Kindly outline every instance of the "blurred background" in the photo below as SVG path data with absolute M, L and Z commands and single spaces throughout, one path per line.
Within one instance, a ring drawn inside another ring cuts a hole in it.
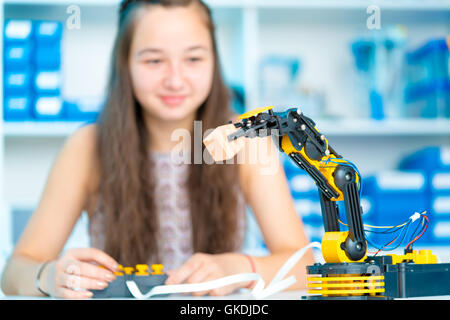
M 299 107 L 316 122 L 317 126 L 337 152 L 357 165 L 363 178 L 362 203 L 365 222 L 377 225 L 399 225 L 416 212 L 428 211 L 429 224 L 414 248 L 432 248 L 443 261 L 450 261 L 450 92 L 449 69 L 450 1 L 424 0 L 378 1 L 348 0 L 337 1 L 325 0 L 208 0 L 214 15 L 224 77 L 233 93 L 233 108 L 239 113 L 262 106 L 274 105 L 277 111 L 290 107 Z M 0 7 L 2 59 L 2 77 L 0 140 L 0 178 L 2 182 L 0 220 L 0 271 L 38 202 L 51 166 L 65 139 L 85 122 L 94 121 L 102 105 L 112 46 L 117 24 L 118 0 L 3 0 Z M 311 178 L 282 156 L 296 207 L 311 240 L 320 241 L 323 231 L 317 190 Z M 245 251 L 253 254 L 266 254 L 267 250 L 250 209 Z M 87 217 L 83 213 L 66 247 L 88 246 Z M 386 234 L 370 234 L 371 243 L 384 245 L 393 237 Z M 402 251 L 405 242 L 394 249 Z

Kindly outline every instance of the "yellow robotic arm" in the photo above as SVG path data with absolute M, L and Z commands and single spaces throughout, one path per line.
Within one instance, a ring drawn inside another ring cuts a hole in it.
M 240 122 L 233 124 L 238 130 L 227 137 L 231 141 L 243 137 L 261 137 L 271 135 L 279 149 L 290 157 L 298 166 L 309 174 L 318 186 L 325 232 L 322 242 L 322 251 L 325 261 L 329 263 L 354 262 L 365 260 L 367 247 L 361 215 L 360 196 L 360 176 L 356 167 L 336 153 L 328 143 L 327 139 L 315 128 L 315 123 L 298 109 L 293 108 L 282 112 L 274 112 L 271 107 L 264 107 L 247 112 L 239 117 Z M 348 231 L 340 231 L 339 224 L 339 212 L 336 201 L 344 201 L 348 227 Z

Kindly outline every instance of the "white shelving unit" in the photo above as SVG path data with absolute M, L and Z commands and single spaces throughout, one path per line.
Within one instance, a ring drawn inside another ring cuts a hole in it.
M 0 270 L 2 270 L 6 262 L 7 256 L 11 250 L 10 220 L 10 216 L 7 211 L 6 203 L 4 195 L 4 175 L 3 171 L 4 165 L 4 149 L 3 126 L 3 120 L 0 123 L 0 202 L 0 266 Z M 3 52 L 3 31 L 0 35 L 0 51 Z M 0 22 L 3 22 L 3 5 L 0 8 Z M 0 105 L 2 106 L 3 96 L 3 90 L 1 90 L 0 95 Z M 0 70 L 3 70 L 3 58 L 0 61 Z M 3 75 L 0 78 L 0 85 L 3 89 Z M 0 112 L 1 119 L 3 119 L 3 107 L 1 107 Z M 0 298 L 4 295 L 0 289 Z
M 375 137 L 414 137 L 418 136 L 436 138 L 450 136 L 450 120 L 426 120 L 422 119 L 400 120 L 386 120 L 382 121 L 370 120 L 352 120 L 338 119 L 334 120 L 326 119 L 314 119 L 319 130 L 327 136 L 338 137 L 350 137 L 354 136 Z M 73 133 L 79 128 L 84 125 L 84 122 L 68 122 L 64 121 L 42 122 L 27 121 L 25 122 L 3 122 L 3 134 L 6 139 L 22 137 L 23 138 L 66 138 Z
M 450 34 L 450 1 L 424 0 L 381 1 L 361 0 L 206 0 L 212 9 L 217 28 L 218 44 L 225 76 L 228 82 L 242 84 L 246 93 L 246 106 L 249 110 L 258 106 L 258 63 L 264 55 L 272 53 L 298 54 L 306 68 L 301 72 L 304 81 L 322 89 L 330 96 L 328 108 L 336 114 L 346 114 L 351 105 L 350 100 L 353 92 L 348 87 L 352 65 L 348 40 L 366 33 L 367 6 L 379 5 L 383 25 L 401 23 L 410 30 L 412 45 L 416 45 L 431 37 Z M 69 5 L 78 5 L 81 10 L 81 30 L 64 30 L 63 47 L 63 69 L 64 75 L 63 94 L 70 98 L 102 95 L 105 86 L 112 44 L 116 30 L 118 0 L 4 0 L 0 10 L 0 19 L 14 18 L 53 19 L 64 21 L 68 16 L 66 10 Z M 376 121 L 356 119 L 325 119 L 314 119 L 319 129 L 327 136 L 335 149 L 359 165 L 363 174 L 376 170 L 393 169 L 402 155 L 431 144 L 450 144 L 450 120 L 402 120 Z M 37 203 L 52 163 L 67 136 L 73 133 L 83 123 L 75 122 L 1 122 L 0 127 L 0 178 L 5 186 L 0 191 L 4 196 L 3 207 L 27 205 L 32 206 Z M 5 240 L 8 236 L 4 231 L 9 214 L 3 210 L 0 216 L 0 249 L 6 247 Z
M 47 122 L 38 122 L 29 121 L 25 122 L 5 122 L 3 125 L 3 131 L 5 138 L 21 137 L 26 138 L 40 138 L 47 137 L 62 138 L 66 138 L 73 133 L 85 123 L 81 122 L 65 122 L 61 121 Z

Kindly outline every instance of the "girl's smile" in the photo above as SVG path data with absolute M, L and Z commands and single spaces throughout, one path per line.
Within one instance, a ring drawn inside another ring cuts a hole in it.
M 164 104 L 170 107 L 176 107 L 182 104 L 185 100 L 187 96 L 185 95 L 159 95 L 160 99 L 164 102 Z

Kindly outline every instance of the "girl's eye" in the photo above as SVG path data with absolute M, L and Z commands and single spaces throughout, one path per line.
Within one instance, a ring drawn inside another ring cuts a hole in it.
M 149 59 L 151 60 L 147 60 L 146 63 L 151 65 L 155 65 L 160 63 L 163 61 L 160 59 Z
M 187 61 L 192 62 L 198 62 L 202 60 L 201 58 L 197 57 L 192 57 L 187 59 L 189 60 Z

